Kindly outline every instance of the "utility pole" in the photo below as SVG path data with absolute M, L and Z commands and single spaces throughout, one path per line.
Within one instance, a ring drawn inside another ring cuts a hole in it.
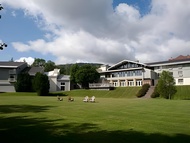
M 5 43 L 0 43 L 0 50 L 3 50 L 4 47 L 7 47 L 7 44 Z M 0 11 L 3 10 L 3 7 L 0 3 Z M 0 18 L 1 20 L 1 16 L 0 14 Z

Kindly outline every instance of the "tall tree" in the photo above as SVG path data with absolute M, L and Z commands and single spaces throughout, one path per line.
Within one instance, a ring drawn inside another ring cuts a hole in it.
M 95 67 L 90 65 L 83 65 L 85 66 L 81 66 L 77 71 L 75 75 L 75 79 L 77 83 L 81 84 L 83 88 L 89 88 L 89 83 L 97 82 L 100 76 L 98 72 L 97 72 Z
M 45 64 L 44 71 L 46 72 L 54 70 L 56 67 L 55 63 L 50 60 L 48 60 Z
M 71 82 L 76 83 L 77 83 L 76 78 L 76 74 L 79 69 L 79 68 L 78 64 L 75 64 L 71 66 L 70 73 L 70 78 Z
M 33 87 L 35 91 L 36 91 L 39 96 L 43 96 L 48 95 L 50 86 L 48 78 L 48 76 L 38 72 L 38 74 L 37 72 L 33 80 Z
M 17 78 L 17 81 L 14 86 L 15 86 L 16 93 L 17 92 L 31 92 L 32 90 L 32 81 L 31 76 L 27 73 L 21 73 L 23 74 L 19 74 Z
M 160 94 L 160 96 L 167 99 L 171 99 L 171 98 L 176 92 L 177 91 L 175 85 L 175 81 L 173 77 L 170 73 L 169 71 L 163 71 L 160 76 L 159 80 L 158 81 L 157 89 L 159 94 Z
M 46 61 L 44 59 L 36 58 L 35 59 L 32 65 L 32 66 L 37 67 L 45 67 L 45 65 Z

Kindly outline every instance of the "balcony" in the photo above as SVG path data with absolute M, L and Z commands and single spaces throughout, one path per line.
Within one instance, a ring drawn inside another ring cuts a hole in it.
M 12 69 L 14 70 L 9 70 L 9 75 L 16 75 L 16 69 Z
M 8 80 L 11 84 L 12 83 L 16 82 L 16 78 L 8 78 Z

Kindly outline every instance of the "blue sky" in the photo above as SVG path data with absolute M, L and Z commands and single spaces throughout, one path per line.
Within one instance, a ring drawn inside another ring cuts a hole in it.
M 57 0 L 53 1 L 49 0 L 44 1 L 30 0 L 24 2 L 20 0 L 1 0 L 0 3 L 3 5 L 4 9 L 0 11 L 1 16 L 0 23 L 1 30 L 0 35 L 0 40 L 8 44 L 8 47 L 0 51 L 0 61 L 6 61 L 12 59 L 19 61 L 23 61 L 23 58 L 30 63 L 32 62 L 34 58 L 42 58 L 46 60 L 51 60 L 58 64 L 81 62 L 98 62 L 108 64 L 113 64 L 124 59 L 135 60 L 139 60 L 143 62 L 166 60 L 172 57 L 189 54 L 190 42 L 190 32 L 189 28 L 190 14 L 190 2 L 186 0 L 183 4 L 178 0 L 173 1 L 171 0 L 115 0 L 108 0 L 104 1 L 100 0 L 78 0 L 77 2 L 74 0 Z

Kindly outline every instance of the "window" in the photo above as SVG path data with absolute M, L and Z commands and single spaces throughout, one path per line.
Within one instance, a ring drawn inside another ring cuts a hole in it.
M 61 82 L 60 87 L 60 88 L 63 92 L 65 89 L 65 82 Z
M 116 81 L 114 81 L 113 84 L 114 87 L 117 87 L 118 86 L 118 82 Z
M 178 84 L 183 84 L 183 79 L 178 79 Z
M 126 86 L 126 82 L 125 81 L 121 81 L 120 84 L 121 88 L 122 87 Z
M 135 76 L 141 76 L 142 74 L 142 70 L 136 70 L 135 72 Z
M 65 85 L 65 83 L 63 82 L 61 82 L 61 85 Z
M 173 76 L 173 72 L 169 72 L 170 75 Z
M 137 80 L 136 82 L 136 86 L 142 86 L 142 81 L 141 80 Z
M 180 77 L 184 76 L 183 75 L 183 71 L 178 71 L 179 78 Z
M 134 86 L 134 81 L 128 81 L 128 86 Z

